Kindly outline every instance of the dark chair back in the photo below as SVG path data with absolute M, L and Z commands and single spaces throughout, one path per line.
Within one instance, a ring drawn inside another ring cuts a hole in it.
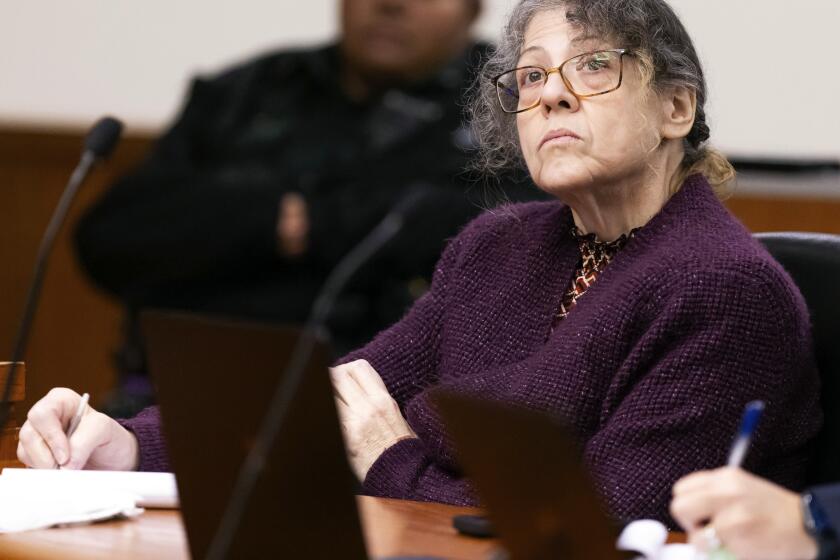
M 840 235 L 834 235 L 799 232 L 761 233 L 756 236 L 780 264 L 789 272 L 805 298 L 811 314 L 816 360 L 822 383 L 821 403 L 824 415 L 824 426 L 818 437 L 816 453 L 807 481 L 809 485 L 840 481 Z

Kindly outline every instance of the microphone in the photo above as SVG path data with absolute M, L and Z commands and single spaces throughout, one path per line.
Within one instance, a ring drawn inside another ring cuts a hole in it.
M 109 157 L 114 150 L 120 138 L 123 126 L 120 121 L 112 117 L 103 117 L 92 127 L 85 139 L 84 146 L 84 153 L 91 153 L 98 159 L 105 159 Z
M 0 429 L 6 425 L 11 405 L 9 401 L 18 363 L 23 358 L 31 329 L 31 325 L 36 311 L 49 257 L 58 233 L 65 220 L 77 192 L 93 167 L 98 161 L 108 157 L 112 153 L 118 142 L 123 126 L 119 120 L 111 117 L 103 117 L 90 130 L 85 138 L 83 153 L 64 190 L 52 215 L 40 243 L 28 292 L 25 302 L 23 313 L 14 344 L 8 374 L 0 403 Z
M 357 271 L 373 257 L 402 230 L 408 217 L 419 201 L 428 196 L 428 189 L 419 186 L 411 189 L 392 206 L 387 215 L 335 266 L 319 292 L 285 369 L 276 388 L 255 440 L 238 473 L 234 487 L 206 556 L 206 560 L 222 560 L 226 558 L 235 535 L 255 486 L 267 463 L 268 456 L 299 386 L 306 366 L 316 342 L 326 331 L 325 323 L 338 295 Z

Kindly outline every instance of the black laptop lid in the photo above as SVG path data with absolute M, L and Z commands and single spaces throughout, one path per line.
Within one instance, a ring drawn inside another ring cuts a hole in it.
M 565 428 L 548 416 L 526 409 L 469 396 L 438 392 L 433 398 L 453 442 L 458 460 L 476 490 L 512 560 L 611 560 L 625 557 L 615 549 L 618 530 L 609 522 L 591 482 L 581 463 L 577 447 Z
M 164 312 L 144 312 L 141 319 L 150 370 L 161 407 L 167 446 L 178 485 L 183 516 L 193 559 L 204 557 L 228 500 L 239 468 L 252 444 L 273 393 L 285 369 L 299 330 Z M 306 371 L 232 545 L 230 558 L 367 558 L 354 495 L 356 481 L 348 467 L 327 371 L 330 355 L 325 345 L 318 343 Z

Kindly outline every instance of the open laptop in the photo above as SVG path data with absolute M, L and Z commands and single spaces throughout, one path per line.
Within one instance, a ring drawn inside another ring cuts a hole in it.
M 176 475 L 184 523 L 193 559 L 204 558 L 229 498 L 240 467 L 252 443 L 298 337 L 299 330 L 162 312 L 145 312 L 141 318 L 151 376 L 156 387 L 170 459 Z M 354 494 L 357 483 L 347 463 L 327 370 L 331 355 L 324 343 L 317 344 L 307 369 L 235 536 L 228 557 L 238 559 L 271 558 L 367 560 L 367 555 Z
M 577 445 L 564 427 L 546 415 L 522 408 L 469 396 L 441 392 L 432 397 L 446 426 L 460 464 L 475 488 L 511 560 L 609 560 L 626 558 L 629 554 L 615 550 L 619 529 L 611 523 L 601 506 L 601 501 L 581 462 Z

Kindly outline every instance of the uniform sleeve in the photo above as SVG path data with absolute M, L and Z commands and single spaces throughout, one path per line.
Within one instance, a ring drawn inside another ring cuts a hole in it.
M 220 114 L 230 94 L 213 82 L 196 80 L 180 118 L 157 143 L 145 161 L 131 173 L 118 180 L 82 218 L 75 232 L 76 249 L 82 266 L 100 287 L 121 298 L 142 303 L 149 295 L 199 278 L 245 270 L 254 264 L 276 259 L 276 224 L 282 187 L 276 181 L 240 168 L 226 168 L 210 139 L 218 135 Z
M 836 534 L 840 534 L 840 484 L 827 484 L 808 489 L 816 498 L 820 506 L 827 516 L 830 524 Z

